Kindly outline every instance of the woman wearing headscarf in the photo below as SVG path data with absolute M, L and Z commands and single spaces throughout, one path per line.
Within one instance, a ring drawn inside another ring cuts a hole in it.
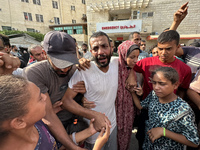
M 140 52 L 140 48 L 135 44 L 131 41 L 128 40 L 124 42 L 118 47 L 119 60 L 119 64 L 118 83 L 118 89 L 116 103 L 117 122 L 118 132 L 118 137 L 117 135 L 118 141 L 118 149 L 121 150 L 128 150 L 132 132 L 132 127 L 136 112 L 136 108 L 133 104 L 131 93 L 125 88 L 126 86 L 125 82 L 128 77 L 130 72 L 136 63 Z M 137 87 L 136 89 L 142 91 L 141 87 Z

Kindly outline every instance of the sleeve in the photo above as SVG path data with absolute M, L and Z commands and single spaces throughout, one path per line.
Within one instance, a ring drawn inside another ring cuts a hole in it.
M 45 81 L 47 80 L 44 80 L 48 78 L 46 76 L 45 78 L 43 74 L 38 68 L 34 67 L 30 67 L 32 66 L 28 67 L 27 67 L 23 69 L 23 77 L 24 77 L 29 80 L 29 81 L 34 83 L 35 84 L 40 88 L 42 94 L 43 93 L 47 93 L 48 91 L 48 87 L 46 85 Z
M 142 73 L 143 71 L 142 67 L 142 63 L 143 59 L 139 61 L 135 64 L 135 65 L 133 69 L 135 69 L 133 70 L 139 73 Z
M 141 106 L 144 108 L 148 108 L 151 100 L 153 99 L 153 94 L 155 94 L 153 91 L 151 92 L 150 93 L 145 99 L 140 102 Z
M 185 71 L 185 76 L 181 84 L 180 83 L 180 87 L 185 88 L 183 89 L 188 89 L 191 81 L 192 76 L 191 69 L 189 66 L 185 66 L 188 68 L 186 72 L 186 68 Z
M 186 55 L 191 51 L 192 51 L 196 48 L 194 47 L 189 46 L 191 47 L 187 46 L 184 46 L 186 47 L 182 47 L 183 51 L 183 59 L 185 60 Z
M 72 89 L 73 85 L 80 81 L 83 81 L 82 77 L 82 73 L 81 75 L 82 71 L 80 71 L 76 70 L 75 72 L 68 83 L 68 87 Z
M 189 113 L 187 115 L 180 119 L 179 126 L 182 130 L 182 136 L 183 134 L 186 138 L 188 140 L 195 144 L 199 145 L 199 138 L 198 134 L 197 127 L 195 124 L 195 118 L 194 113 L 191 109 L 190 107 L 189 109 Z
M 199 87 L 200 83 L 200 71 L 198 70 L 196 74 L 194 79 L 193 80 L 190 84 L 190 89 L 191 89 L 197 92 L 198 93 L 200 93 L 200 85 Z

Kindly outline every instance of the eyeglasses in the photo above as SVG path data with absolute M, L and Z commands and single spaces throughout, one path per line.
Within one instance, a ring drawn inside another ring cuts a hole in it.
M 141 44 L 141 46 L 146 46 L 146 44 Z

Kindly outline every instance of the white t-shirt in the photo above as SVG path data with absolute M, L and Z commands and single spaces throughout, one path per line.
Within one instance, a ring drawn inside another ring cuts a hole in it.
M 100 70 L 96 65 L 95 62 L 91 62 L 91 66 L 88 70 L 84 71 L 76 71 L 72 77 L 69 82 L 69 88 L 72 88 L 73 85 L 79 81 L 83 81 L 85 82 L 86 92 L 84 95 L 89 101 L 91 101 L 95 102 L 96 106 L 96 107 L 92 109 L 92 110 L 103 113 L 107 116 L 110 121 L 112 126 L 111 130 L 111 134 L 116 125 L 116 119 L 115 102 L 117 94 L 118 82 L 118 58 L 111 58 L 108 71 L 105 73 Z M 85 141 L 92 144 L 94 144 L 99 133 L 96 133 L 96 134 L 90 137 Z M 87 119 L 88 125 L 90 121 L 90 120 Z

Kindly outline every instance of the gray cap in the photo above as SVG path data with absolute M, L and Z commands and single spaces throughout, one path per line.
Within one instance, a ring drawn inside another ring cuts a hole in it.
M 78 60 L 77 58 L 75 42 L 73 38 L 68 34 L 64 32 L 56 31 L 51 31 L 47 33 L 44 38 L 43 45 L 44 49 L 54 65 L 58 68 L 66 68 L 74 64 L 78 64 Z

